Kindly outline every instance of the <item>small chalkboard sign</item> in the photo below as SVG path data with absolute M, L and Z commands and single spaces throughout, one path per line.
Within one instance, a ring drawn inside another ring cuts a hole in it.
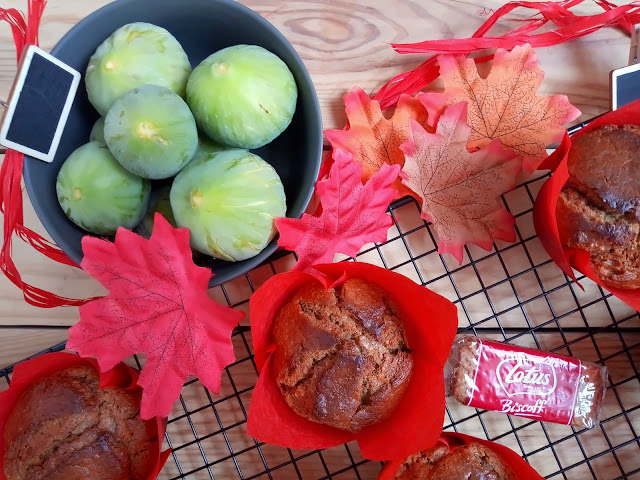
M 610 86 L 611 110 L 615 110 L 633 101 L 640 99 L 640 24 L 635 24 L 632 31 L 628 61 L 628 66 L 613 70 L 610 75 Z
M 638 63 L 611 71 L 611 109 L 614 110 L 640 98 L 640 63 Z
M 54 157 L 80 81 L 80 73 L 39 48 L 31 45 L 26 48 L 19 63 L 18 72 L 0 124 L 0 144 L 46 162 L 51 162 Z

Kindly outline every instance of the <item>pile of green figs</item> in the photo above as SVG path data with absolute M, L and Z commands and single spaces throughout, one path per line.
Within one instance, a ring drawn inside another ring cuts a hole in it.
M 189 58 L 177 39 L 165 29 L 152 24 L 139 22 L 126 25 L 113 32 L 97 49 L 90 59 L 84 79 L 89 100 L 101 116 L 92 129 L 88 143 L 78 148 L 65 160 L 58 174 L 56 186 L 59 203 L 69 219 L 89 233 L 112 236 L 120 226 L 148 237 L 152 232 L 154 214 L 159 211 L 173 226 L 189 228 L 193 250 L 227 261 L 238 261 L 256 256 L 275 236 L 274 219 L 286 215 L 286 199 L 281 179 L 271 165 L 251 151 L 271 142 L 289 126 L 296 109 L 298 90 L 292 73 L 281 59 L 264 48 L 253 45 L 236 45 L 214 52 L 192 70 Z

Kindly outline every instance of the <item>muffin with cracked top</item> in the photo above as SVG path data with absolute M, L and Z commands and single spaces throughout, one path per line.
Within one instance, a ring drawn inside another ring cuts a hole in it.
M 307 284 L 296 292 L 280 311 L 274 323 L 273 332 L 275 340 L 274 365 L 278 387 L 285 401 L 295 413 L 311 421 L 351 432 L 356 432 L 384 420 L 390 416 L 400 401 L 410 382 L 413 360 L 403 324 L 396 307 L 381 288 L 360 278 L 351 278 L 338 287 L 328 290 L 316 283 Z
M 86 365 L 69 368 L 38 380 L 23 391 L 5 423 L 3 434 L 4 448 L 4 473 L 8 480 L 143 480 L 147 478 L 155 460 L 153 451 L 157 448 L 157 426 L 155 421 L 144 421 L 139 418 L 140 394 L 113 387 L 100 388 L 100 379 L 96 368 Z
M 606 286 L 626 290 L 640 288 L 640 125 L 605 125 L 573 138 L 567 161 L 569 178 L 559 195 L 556 210 L 560 240 L 564 246 L 588 251 L 594 272 Z
M 484 445 L 477 442 L 472 442 L 467 445 L 452 449 L 441 443 L 432 448 L 410 456 L 403 462 L 394 480 L 420 480 L 424 479 L 435 480 L 516 480 L 516 476 L 509 466 L 495 452 Z

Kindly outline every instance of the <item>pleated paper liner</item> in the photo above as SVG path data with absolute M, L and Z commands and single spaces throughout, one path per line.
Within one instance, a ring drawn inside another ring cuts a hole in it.
M 73 354 L 64 352 L 56 352 L 42 355 L 16 365 L 10 385 L 8 389 L 0 393 L 0 439 L 8 418 L 17 402 L 19 402 L 22 393 L 37 380 L 51 376 L 63 370 L 80 366 L 92 366 L 99 372 L 97 361 L 93 359 L 85 359 Z M 108 372 L 100 373 L 100 388 L 113 387 L 140 394 L 142 389 L 136 385 L 139 375 L 137 371 L 121 362 Z M 155 431 L 152 439 L 158 445 L 150 462 L 151 469 L 145 480 L 155 480 L 165 463 L 170 453 L 170 450 L 161 451 L 164 436 L 168 419 L 156 417 L 155 420 L 150 420 L 147 424 L 150 429 L 155 423 Z M 6 480 L 3 462 L 5 454 L 5 443 L 0 440 L 0 480 Z
M 512 470 L 517 480 L 542 480 L 542 478 L 520 455 L 508 448 L 497 443 L 454 432 L 443 432 L 438 441 L 439 442 L 449 447 L 450 451 L 460 448 L 475 442 L 480 444 L 496 453 Z M 400 460 L 396 460 L 386 463 L 377 480 L 393 480 L 401 467 L 404 459 Z
M 541 243 L 549 255 L 563 272 L 579 285 L 574 269 L 602 287 L 633 308 L 640 311 L 640 289 L 627 290 L 605 286 L 595 273 L 591 264 L 589 252 L 580 249 L 564 247 L 561 243 L 558 228 L 556 214 L 556 207 L 559 195 L 569 176 L 567 165 L 568 153 L 571 146 L 571 137 L 566 133 L 560 146 L 538 169 L 542 170 L 549 169 L 553 172 L 550 178 L 543 185 L 537 197 L 533 207 L 533 217 L 535 229 Z M 598 117 L 572 136 L 577 137 L 604 125 L 616 125 L 621 126 L 627 124 L 640 125 L 640 99 L 619 109 Z
M 411 453 L 434 445 L 441 432 L 445 411 L 445 391 L 443 369 L 451 348 L 458 324 L 456 308 L 451 302 L 402 275 L 368 264 L 353 262 L 344 262 L 316 266 L 318 273 L 289 272 L 275 275 L 252 295 L 250 302 L 252 334 L 256 363 L 260 374 L 253 396 L 248 417 L 248 434 L 263 442 L 296 449 L 315 449 L 326 448 L 357 440 L 365 459 L 386 460 L 405 457 Z M 276 374 L 272 367 L 272 353 L 276 347 L 272 332 L 273 323 L 280 309 L 296 291 L 307 284 L 319 283 L 325 288 L 332 288 L 340 285 L 350 278 L 361 278 L 380 287 L 398 308 L 404 325 L 409 346 L 413 354 L 413 370 L 409 386 L 400 403 L 388 419 L 366 428 L 356 434 L 312 422 L 294 413 L 284 400 L 276 384 Z

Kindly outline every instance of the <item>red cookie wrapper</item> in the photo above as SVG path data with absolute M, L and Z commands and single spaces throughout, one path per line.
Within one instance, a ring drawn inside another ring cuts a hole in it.
M 448 391 L 460 403 L 473 407 L 501 412 L 534 420 L 591 428 L 597 424 L 606 390 L 606 367 L 580 360 L 575 358 L 473 337 L 465 336 L 455 342 L 447 365 Z
M 542 480 L 542 478 L 522 457 L 512 450 L 500 444 L 459 433 L 447 432 L 443 432 L 438 442 L 448 446 L 451 451 L 464 446 L 474 443 L 478 443 L 491 450 L 497 454 L 511 469 L 518 480 Z M 393 480 L 398 472 L 404 461 L 404 460 L 396 460 L 386 463 L 377 480 Z
M 579 284 L 574 273 L 573 268 L 593 281 L 636 310 L 640 310 L 640 289 L 626 290 L 605 286 L 595 273 L 591 265 L 589 252 L 580 249 L 564 247 L 561 243 L 556 218 L 556 207 L 559 195 L 569 176 L 567 165 L 568 152 L 571 146 L 571 138 L 566 133 L 560 147 L 541 164 L 539 169 L 549 169 L 553 171 L 551 178 L 545 182 L 540 191 L 533 206 L 533 217 L 535 229 L 541 243 L 549 255 L 564 273 Z M 597 118 L 572 136 L 579 136 L 596 128 L 606 125 L 622 125 L 629 124 L 640 125 L 640 99 Z
M 442 429 L 445 411 L 445 391 L 443 369 L 451 348 L 458 324 L 456 308 L 450 301 L 397 273 L 365 263 L 341 262 L 314 266 L 318 273 L 290 272 L 275 275 L 253 294 L 250 301 L 251 324 L 256 364 L 260 374 L 253 396 L 248 417 L 248 433 L 260 441 L 294 449 L 316 449 L 325 448 L 356 440 L 365 458 L 376 460 L 403 458 L 412 453 L 434 445 Z M 413 354 L 412 379 L 399 405 L 387 420 L 366 428 L 355 434 L 309 421 L 291 410 L 278 389 L 272 366 L 272 353 L 276 347 L 272 332 L 272 324 L 281 308 L 304 283 L 319 282 L 327 289 L 335 287 L 354 277 L 362 278 L 382 288 L 397 306 L 403 319 L 408 342 Z
M 6 480 L 4 472 L 4 463 L 5 447 L 3 435 L 5 424 L 14 406 L 25 389 L 29 387 L 33 382 L 69 368 L 87 365 L 93 366 L 100 375 L 100 387 L 115 387 L 130 391 L 141 390 L 137 383 L 139 373 L 123 363 L 118 364 L 112 369 L 104 373 L 100 373 L 97 361 L 89 358 L 82 358 L 74 354 L 63 352 L 57 352 L 42 355 L 20 363 L 15 366 L 10 388 L 0 393 L 0 480 Z M 161 451 L 163 439 L 168 419 L 156 417 L 158 446 L 152 469 L 147 477 L 147 480 L 155 480 L 167 460 L 171 450 Z

